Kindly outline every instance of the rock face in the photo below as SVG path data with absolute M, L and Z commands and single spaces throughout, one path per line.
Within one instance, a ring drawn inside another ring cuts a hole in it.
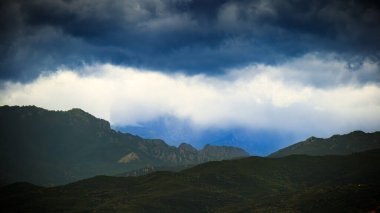
M 355 131 L 348 134 L 342 135 L 335 135 L 331 137 L 326 139 L 314 137 L 311 137 L 304 141 L 295 144 L 280 150 L 269 155 L 269 157 L 280 157 L 297 154 L 302 154 L 314 156 L 331 155 L 345 155 L 380 148 L 380 132 L 368 133 L 361 131 Z
M 184 143 L 180 144 L 178 148 L 174 147 L 170 147 L 164 143 L 160 145 L 155 147 L 150 154 L 156 158 L 173 165 L 173 166 L 184 165 L 190 165 L 197 164 L 209 161 L 217 161 L 227 159 L 231 159 L 245 157 L 250 156 L 247 152 L 239 148 L 226 146 L 215 146 L 207 145 L 199 151 L 193 147 L 189 144 Z
M 135 170 L 149 166 L 157 168 L 187 165 L 192 165 L 211 160 L 221 160 L 249 156 L 246 152 L 238 148 L 226 147 L 213 147 L 212 153 L 207 146 L 199 151 L 188 144 L 182 144 L 178 147 L 170 146 L 160 139 L 146 139 L 126 133 L 117 132 L 111 129 L 109 122 L 95 117 L 80 109 L 74 109 L 67 111 L 50 111 L 32 106 L 19 107 L 1 106 L 0 111 L 0 168 L 2 172 L 0 176 L 0 183 L 5 184 L 17 181 L 26 181 L 41 185 L 53 185 L 62 184 L 97 175 L 112 175 Z
M 132 161 L 138 160 L 140 159 L 138 155 L 136 153 L 132 152 L 128 154 L 121 158 L 118 162 L 121 163 L 128 163 Z

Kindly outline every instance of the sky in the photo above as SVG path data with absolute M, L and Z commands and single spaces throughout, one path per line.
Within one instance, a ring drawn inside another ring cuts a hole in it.
M 256 155 L 266 155 L 278 149 L 313 136 L 324 137 L 359 130 L 371 132 L 380 130 L 380 3 L 370 0 L 330 1 L 318 0 L 290 0 L 115 0 L 111 1 L 95 0 L 1 0 L 0 8 L 0 105 L 34 105 L 53 110 L 67 110 L 73 108 L 80 108 L 96 116 L 110 121 L 112 128 L 150 138 L 162 138 L 172 145 L 188 142 L 199 149 L 206 144 L 239 146 Z

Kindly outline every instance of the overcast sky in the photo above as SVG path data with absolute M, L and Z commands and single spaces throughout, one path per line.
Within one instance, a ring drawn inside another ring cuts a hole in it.
M 233 144 L 247 149 L 252 153 L 264 154 L 312 135 L 326 137 L 336 133 L 340 134 L 359 129 L 366 131 L 380 130 L 380 4 L 370 0 L 335 1 L 225 0 L 117 0 L 112 1 L 94 0 L 2 0 L 0 6 L 0 105 L 36 105 L 44 108 L 65 110 L 77 107 L 110 121 L 115 128 L 129 126 L 155 128 L 149 124 L 163 118 L 170 118 L 163 124 L 168 130 L 179 123 L 186 128 L 176 131 L 159 132 L 145 136 L 169 138 L 172 145 L 185 141 L 199 146 L 212 142 L 188 136 L 185 132 L 200 133 L 212 130 L 223 130 L 223 134 L 237 134 L 235 129 L 244 129 L 245 136 L 235 140 Z M 277 143 L 271 134 L 284 136 Z M 265 132 L 266 137 L 257 138 L 258 132 Z M 223 140 L 220 144 L 231 144 Z

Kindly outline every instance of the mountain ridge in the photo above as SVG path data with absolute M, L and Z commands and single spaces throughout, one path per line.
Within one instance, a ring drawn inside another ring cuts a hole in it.
M 279 158 L 251 157 L 242 159 L 207 162 L 179 172 L 160 171 L 137 177 L 122 177 L 98 176 L 57 187 L 40 187 L 25 183 L 18 183 L 9 185 L 0 189 L 0 210 L 6 212 L 80 212 L 84 210 L 102 212 L 273 212 L 367 212 L 376 211 L 380 205 L 380 149 L 347 155 L 321 156 L 293 155 Z
M 336 134 L 328 138 L 319 138 L 312 136 L 305 140 L 286 147 L 275 152 L 267 156 L 270 157 L 281 157 L 289 155 L 300 154 L 310 155 L 314 156 L 329 155 L 345 155 L 368 150 L 380 148 L 380 131 L 376 131 L 371 133 L 367 133 L 357 130 L 343 135 Z
M 219 160 L 249 156 L 247 152 L 239 148 L 211 146 L 207 148 L 208 152 L 201 150 L 192 150 L 187 144 L 180 147 L 171 146 L 159 139 L 145 139 L 138 136 L 113 130 L 108 121 L 96 117 L 80 109 L 76 108 L 66 111 L 51 111 L 33 106 L 1 106 L 0 111 L 0 151 L 1 157 L 0 168 L 3 172 L 0 178 L 1 182 L 27 181 L 43 185 L 53 185 L 62 184 L 89 177 L 102 174 L 108 175 L 117 174 L 142 168 L 146 166 L 167 167 L 201 163 L 210 160 Z M 133 152 L 133 160 L 125 163 L 119 163 L 120 159 Z

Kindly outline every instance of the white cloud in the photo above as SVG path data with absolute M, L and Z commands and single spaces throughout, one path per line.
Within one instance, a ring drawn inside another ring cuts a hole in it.
M 195 128 L 218 127 L 237 127 L 267 129 L 272 129 L 321 135 L 326 135 L 360 129 L 368 131 L 379 130 L 380 126 L 380 86 L 376 84 L 357 84 L 355 80 L 357 73 L 353 73 L 345 68 L 344 63 L 331 59 L 326 61 L 310 56 L 305 57 L 279 66 L 267 66 L 261 65 L 251 66 L 238 70 L 234 70 L 224 76 L 212 77 L 203 75 L 189 76 L 181 74 L 166 74 L 156 71 L 150 71 L 112 65 L 108 64 L 88 66 L 80 70 L 72 70 L 62 69 L 52 74 L 42 76 L 30 83 L 5 82 L 2 86 L 0 92 L 0 104 L 17 105 L 35 105 L 54 110 L 65 110 L 76 107 L 81 108 L 99 117 L 109 120 L 114 125 L 133 125 L 155 119 L 161 116 L 173 116 L 180 119 L 190 120 Z M 310 82 L 315 78 L 328 80 L 332 82 L 343 77 L 351 80 L 334 86 L 324 87 L 318 87 Z M 373 72 L 375 65 L 365 63 L 359 72 Z

